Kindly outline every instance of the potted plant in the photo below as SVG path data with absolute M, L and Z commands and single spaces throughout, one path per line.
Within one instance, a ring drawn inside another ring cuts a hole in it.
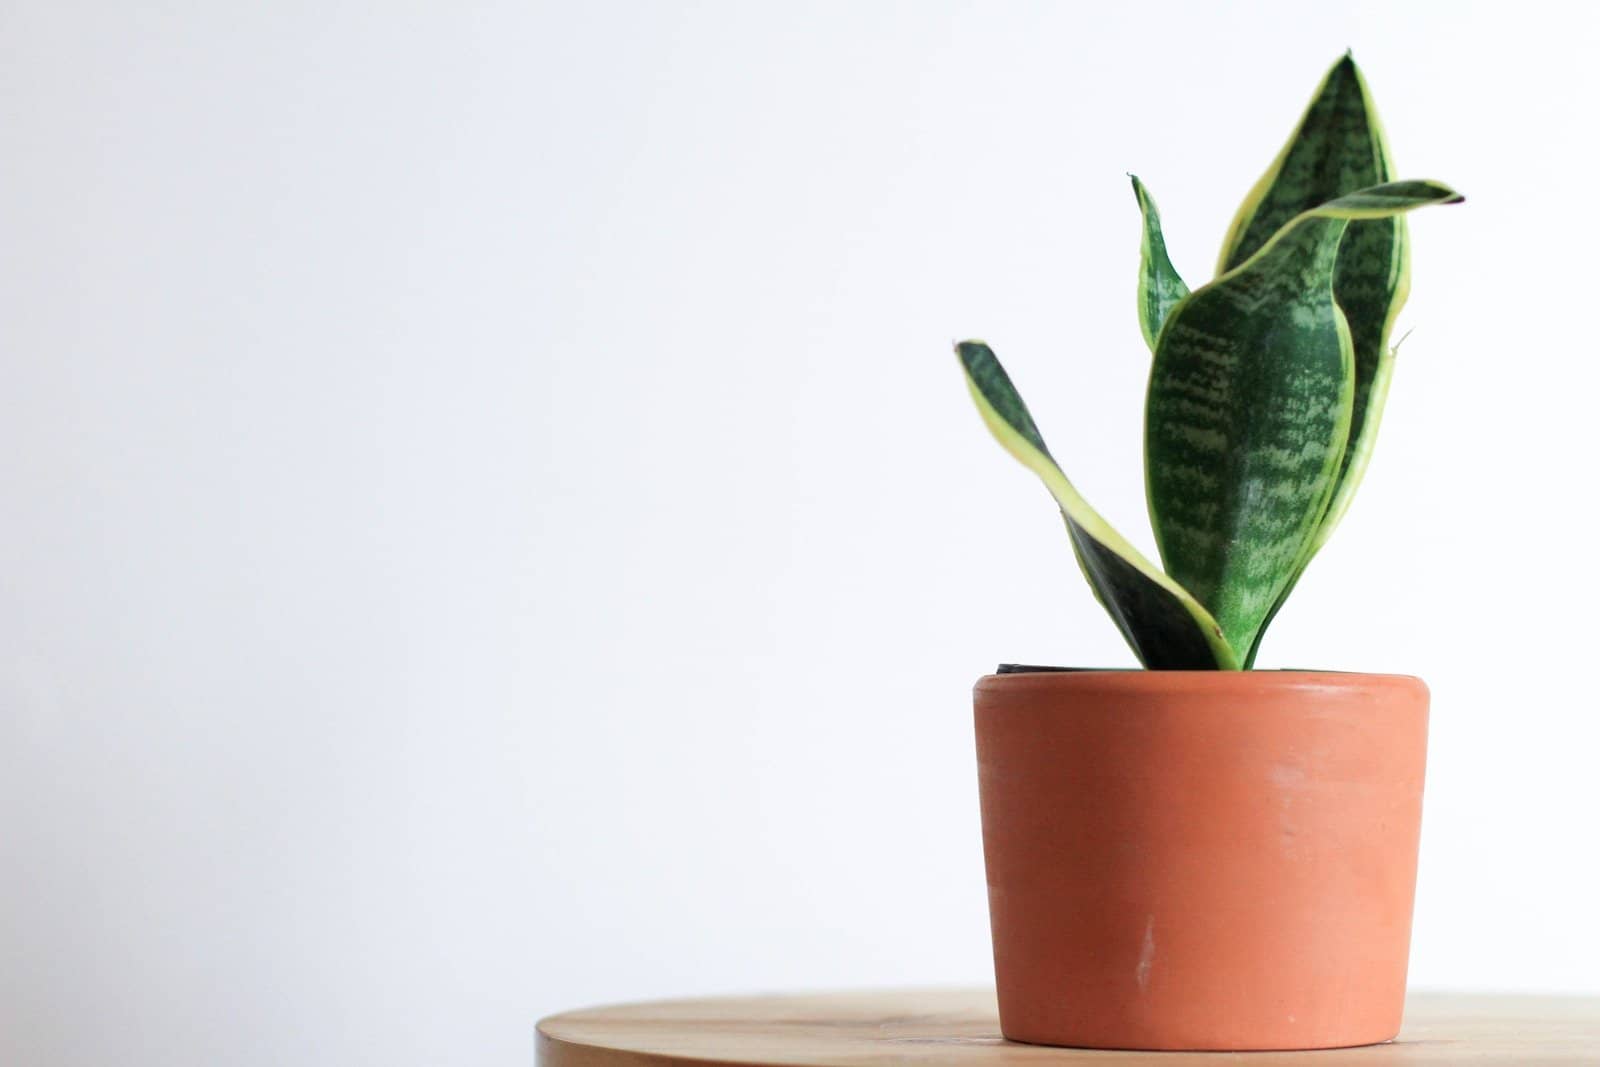
M 977 340 L 956 348 L 982 419 L 1004 447 L 1044 481 L 1064 517 L 1070 543 L 1089 585 L 1146 669 L 1137 672 L 1006 667 L 976 684 L 975 706 L 985 853 L 1002 1032 L 1015 1041 L 1093 1047 L 1159 1049 L 1301 1049 L 1381 1043 L 1398 1033 L 1404 998 L 1426 744 L 1427 688 L 1411 676 L 1252 670 L 1265 630 L 1345 512 L 1369 461 L 1393 367 L 1392 323 L 1408 292 L 1407 211 L 1462 199 L 1437 181 L 1394 181 L 1384 136 L 1359 69 L 1348 54 L 1329 70 L 1289 141 L 1245 200 L 1226 236 L 1216 278 L 1191 292 L 1169 261 L 1155 204 L 1137 177 L 1132 182 L 1143 219 L 1137 310 L 1153 359 L 1144 416 L 1147 505 L 1164 567 L 1155 566 L 1094 511 L 1063 474 L 994 352 Z

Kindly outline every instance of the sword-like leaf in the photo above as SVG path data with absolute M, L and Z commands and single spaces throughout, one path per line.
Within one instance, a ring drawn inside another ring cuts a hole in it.
M 1225 240 L 1219 264 L 1219 274 L 1242 264 L 1293 218 L 1339 196 L 1392 180 L 1392 166 L 1385 135 L 1363 76 L 1348 52 L 1329 70 L 1285 146 L 1242 204 Z M 1351 334 L 1355 380 L 1348 445 L 1341 458 L 1332 500 L 1299 568 L 1304 569 L 1348 508 L 1370 457 L 1381 413 L 1380 379 L 1389 358 L 1388 336 L 1409 289 L 1409 240 L 1405 219 L 1397 216 L 1350 223 L 1338 251 L 1333 284 L 1335 298 L 1346 317 Z
M 1043 481 L 1061 509 L 1078 561 L 1095 594 L 1145 667 L 1152 669 L 1238 669 L 1240 662 L 1215 621 L 1191 595 L 1149 562 L 1082 498 L 1051 456 L 1027 408 L 988 345 L 969 340 L 956 346 L 973 398 L 986 424 L 999 443 Z
M 1129 175 L 1142 215 L 1143 226 L 1137 303 L 1141 329 L 1150 349 L 1154 352 L 1159 331 L 1171 309 L 1190 291 L 1170 261 L 1165 243 L 1158 210 L 1148 191 L 1138 177 Z
M 1244 666 L 1247 670 L 1254 665 L 1263 636 L 1297 584 L 1308 562 L 1326 542 L 1347 508 L 1353 493 L 1353 485 L 1359 482 L 1368 464 L 1393 372 L 1395 348 L 1385 348 L 1368 397 L 1368 418 L 1360 439 L 1352 439 L 1347 446 L 1344 460 L 1346 475 L 1339 481 L 1334 499 L 1330 502 L 1327 512 L 1316 528 L 1296 567 L 1294 575 L 1279 594 L 1275 603 L 1263 621 L 1245 657 Z
M 1333 274 L 1346 226 L 1461 198 L 1445 185 L 1398 181 L 1340 196 L 1295 217 L 1245 261 L 1184 299 L 1170 314 L 1157 346 L 1146 405 L 1146 479 L 1151 516 L 1167 573 L 1212 613 L 1232 649 L 1252 650 L 1266 621 L 1297 574 L 1333 496 L 1349 436 L 1355 382 L 1353 344 L 1346 318 L 1334 300 Z
M 1342 459 L 1341 469 L 1334 496 L 1325 515 L 1319 524 L 1305 562 L 1325 544 L 1346 512 L 1369 463 L 1392 379 L 1395 359 L 1395 348 L 1385 344 L 1368 379 L 1363 383 L 1358 362 L 1357 384 L 1350 438 Z M 1354 336 L 1355 327 L 1352 321 L 1351 328 Z

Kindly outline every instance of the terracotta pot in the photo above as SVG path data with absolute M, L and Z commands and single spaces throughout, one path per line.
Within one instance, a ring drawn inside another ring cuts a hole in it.
M 1428 694 L 1421 680 L 1404 676 L 1295 672 L 1092 672 L 988 675 L 974 688 L 982 817 L 1001 1028 L 1012 1041 L 1097 1048 L 1219 1050 L 1328 1048 L 1376 1043 L 1394 1038 L 1400 1027 L 1406 980 L 1425 758 Z

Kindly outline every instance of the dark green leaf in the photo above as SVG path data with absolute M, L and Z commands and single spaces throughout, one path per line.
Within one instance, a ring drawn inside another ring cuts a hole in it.
M 1148 191 L 1138 177 L 1129 175 L 1142 215 L 1141 256 L 1137 303 L 1141 329 L 1150 349 L 1154 352 L 1160 329 L 1173 306 L 1190 291 L 1172 264 L 1167 252 L 1158 210 Z
M 1340 242 L 1349 223 L 1461 199 L 1453 190 L 1432 182 L 1399 182 L 1366 189 L 1327 202 L 1291 220 L 1250 258 L 1182 301 L 1170 314 L 1156 350 L 1146 407 L 1146 476 L 1151 515 L 1166 571 L 1212 613 L 1233 649 L 1252 649 L 1268 617 L 1304 565 L 1305 552 L 1333 496 L 1350 429 L 1354 385 L 1352 337 L 1344 315 L 1334 301 L 1332 279 Z
M 1240 265 L 1293 218 L 1341 195 L 1391 180 L 1392 166 L 1384 132 L 1363 75 L 1348 53 L 1331 67 L 1285 146 L 1241 206 L 1224 243 L 1219 273 Z M 1306 547 L 1301 569 L 1327 540 L 1355 494 L 1375 440 L 1381 413 L 1389 333 L 1408 292 L 1409 242 L 1405 219 L 1396 216 L 1351 222 L 1340 245 L 1334 275 L 1334 296 L 1347 320 L 1351 335 L 1355 381 L 1351 406 L 1351 427 L 1328 507 Z
M 1076 556 L 1094 592 L 1143 664 L 1150 669 L 1238 669 L 1238 659 L 1213 618 L 1180 586 L 1145 559 L 1082 498 L 1052 458 L 1028 410 L 992 351 L 983 342 L 967 341 L 956 346 L 973 398 L 986 424 L 1000 443 L 1043 481 L 1061 509 Z

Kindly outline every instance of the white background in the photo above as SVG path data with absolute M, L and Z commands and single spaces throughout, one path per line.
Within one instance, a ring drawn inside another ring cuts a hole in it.
M 1203 281 L 1237 202 L 1278 148 L 1324 68 L 1350 45 L 1375 88 L 1403 176 L 1450 180 L 1470 201 L 1414 217 L 1415 289 L 1382 443 L 1357 506 L 1275 625 L 1262 664 L 1413 672 L 1433 685 L 1434 725 L 1413 975 L 1421 987 L 1600 992 L 1594 484 L 1595 29 L 1571 6 L 1441 4 L 221 4 L 7 3 L 0 27 L 0 1059 L 9 1064 L 527 1064 L 536 1016 L 589 1002 L 700 992 L 986 981 L 989 961 L 967 690 L 999 659 L 1122 666 L 1131 659 L 1082 584 L 1047 496 L 980 428 L 948 344 L 974 334 L 995 344 L 1081 490 L 1146 546 L 1139 457 L 1145 354 L 1133 314 L 1138 216 L 1124 171 L 1151 184 L 1181 270 Z

